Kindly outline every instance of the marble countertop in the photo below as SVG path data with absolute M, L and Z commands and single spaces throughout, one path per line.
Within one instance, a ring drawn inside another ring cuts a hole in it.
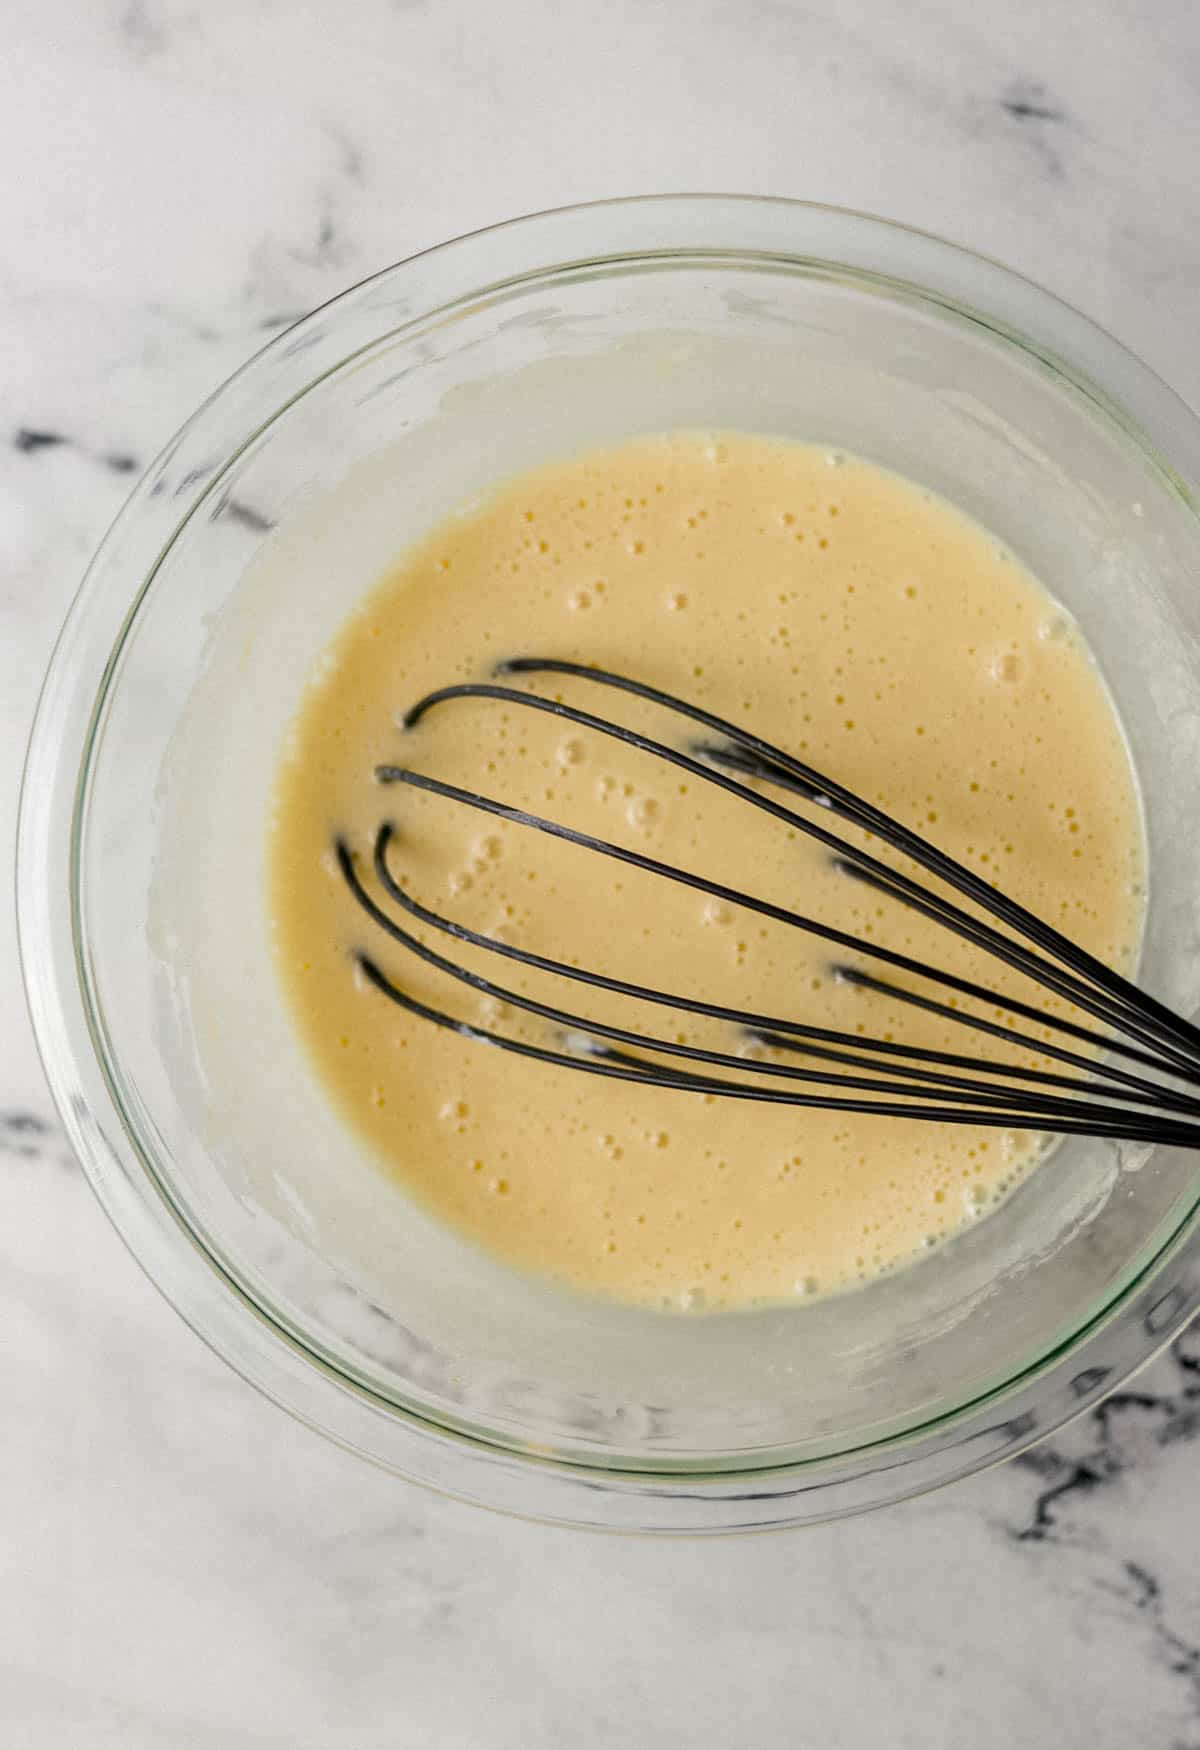
M 1200 1331 L 1052 1444 L 945 1493 L 864 1519 L 799 1533 L 701 1543 L 606 1539 L 506 1522 L 379 1475 L 288 1420 L 213 1358 L 149 1286 L 106 1224 L 56 1126 L 24 1018 L 10 905 L 0 908 L 0 1298 L 0 1741 L 10 1750 L 369 1750 L 543 1750 L 610 1745 L 642 1750 L 1013 1750 L 1200 1750 Z M 21 750 L 50 643 L 86 560 L 137 472 L 193 406 L 274 329 L 355 279 L 438 239 L 522 210 L 617 193 L 704 187 L 804 195 L 877 210 L 1007 259 L 1107 324 L 1200 406 L 1200 13 L 1189 0 L 1019 0 L 986 9 L 943 0 L 495 0 L 207 0 L 10 0 L 5 9 L 0 198 L 0 861 L 10 861 Z

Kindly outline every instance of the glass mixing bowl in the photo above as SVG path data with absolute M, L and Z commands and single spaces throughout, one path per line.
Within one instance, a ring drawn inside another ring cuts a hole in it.
M 1155 994 L 1192 1016 L 1200 992 L 1200 531 L 1190 485 L 1200 477 L 1200 427 L 1169 390 L 1107 335 L 1030 283 L 933 238 L 847 212 L 775 200 L 660 197 L 548 213 L 457 240 L 369 279 L 278 337 L 195 414 L 145 476 L 96 557 L 60 638 L 33 730 L 20 818 L 19 903 L 28 997 L 55 1100 L 99 1197 L 133 1252 L 185 1319 L 246 1377 L 303 1420 L 394 1471 L 498 1508 L 582 1525 L 680 1531 L 793 1524 L 896 1500 L 1013 1454 L 1113 1387 L 1181 1328 L 1200 1302 L 1197 1161 L 1184 1153 L 1072 1140 L 992 1215 L 905 1272 L 813 1305 L 687 1318 L 605 1304 L 521 1278 L 441 1229 L 363 1160 L 308 1074 L 272 976 L 262 895 L 265 826 L 277 748 L 313 663 L 356 599 L 411 539 L 500 476 L 578 447 L 672 426 L 749 428 L 850 448 L 947 495 L 1014 549 L 1080 621 L 1122 713 L 1144 793 L 1152 881 L 1140 975 Z

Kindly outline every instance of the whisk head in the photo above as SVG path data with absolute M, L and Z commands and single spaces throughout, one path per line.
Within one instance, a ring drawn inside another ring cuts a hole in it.
M 433 712 L 486 700 L 554 718 L 615 741 L 722 791 L 820 846 L 840 875 L 936 924 L 1074 1010 L 1067 1015 L 996 989 L 754 893 L 399 763 L 380 765 L 375 778 L 388 789 L 417 791 L 605 857 L 827 944 L 831 975 L 864 995 L 940 1018 L 963 1032 L 963 1051 L 935 1049 L 864 1029 L 851 1032 L 669 991 L 535 951 L 443 915 L 417 897 L 398 863 L 403 839 L 391 820 L 381 822 L 367 860 L 343 837 L 334 845 L 341 876 L 372 930 L 464 989 L 549 1025 L 547 1044 L 478 1024 L 424 1000 L 384 970 L 374 950 L 357 949 L 355 959 L 366 982 L 401 1009 L 469 1040 L 570 1071 L 703 1096 L 921 1120 L 1195 1147 L 1200 1139 L 1200 1030 L 924 838 L 790 753 L 685 699 L 620 674 L 564 660 L 518 657 L 499 664 L 491 681 L 450 685 L 424 695 L 401 720 L 409 731 Z M 570 1002 L 579 989 L 608 992 L 657 1010 L 703 1017 L 729 1028 L 728 1050 L 588 1015 Z M 672 743 L 513 681 L 566 679 L 652 705 L 687 735 Z M 544 1000 L 462 962 L 454 945 L 556 980 L 563 1002 Z M 844 835 L 851 828 L 915 865 L 937 885 L 917 879 Z M 991 1037 L 1007 1049 L 1000 1058 L 970 1051 L 971 1034 Z

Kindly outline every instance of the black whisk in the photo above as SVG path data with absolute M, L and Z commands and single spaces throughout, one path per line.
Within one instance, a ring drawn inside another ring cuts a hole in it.
M 534 953 L 444 917 L 412 897 L 393 873 L 389 856 L 396 829 L 387 822 L 377 830 L 373 860 L 378 889 L 397 916 L 371 894 L 344 839 L 335 844 L 340 871 L 360 908 L 379 929 L 427 965 L 477 992 L 553 1024 L 562 1048 L 543 1047 L 462 1020 L 405 992 L 363 951 L 355 959 L 368 982 L 402 1009 L 471 1040 L 578 1072 L 723 1098 L 946 1122 L 1200 1147 L 1200 1073 L 1200 1030 L 1143 992 L 1060 933 L 889 816 L 778 747 L 691 703 L 618 674 L 565 661 L 526 657 L 498 664 L 496 676 L 566 676 L 635 697 L 675 714 L 705 732 L 684 751 L 566 703 L 495 682 L 446 686 L 423 697 L 403 718 L 405 729 L 452 700 L 488 699 L 555 717 L 641 750 L 731 794 L 826 847 L 841 872 L 947 928 L 1090 1016 L 1098 1026 L 1063 1018 L 751 894 L 486 796 L 395 764 L 376 768 L 380 783 L 415 788 L 620 861 L 806 933 L 920 982 L 916 990 L 835 960 L 836 978 L 1067 1066 L 1055 1071 L 911 1045 L 681 996 Z M 731 1024 L 745 1042 L 768 1047 L 790 1061 L 758 1060 L 605 1023 L 512 990 L 438 952 L 405 928 L 400 916 L 451 939 L 565 980 Z M 1003 932 L 751 784 L 796 796 L 884 842 L 1005 927 Z M 974 1000 L 1053 1031 L 1049 1042 L 938 998 L 936 991 Z

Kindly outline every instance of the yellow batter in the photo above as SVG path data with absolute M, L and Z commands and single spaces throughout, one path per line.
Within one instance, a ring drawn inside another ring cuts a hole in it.
M 985 1038 L 833 982 L 829 947 L 772 922 L 445 800 L 376 783 L 376 765 L 397 762 L 578 826 L 1036 1001 L 1050 1001 L 934 926 L 835 873 L 826 852 L 710 786 L 595 734 L 498 702 L 447 703 L 406 733 L 396 719 L 428 689 L 489 675 L 498 658 L 525 653 L 595 663 L 683 695 L 789 749 L 918 830 L 1115 966 L 1129 969 L 1139 930 L 1143 845 L 1134 775 L 1109 699 L 1071 623 L 1007 551 L 943 501 L 866 462 L 787 442 L 736 434 L 645 438 L 520 477 L 434 531 L 363 604 L 314 676 L 284 753 L 273 825 L 271 912 L 280 975 L 314 1064 L 345 1115 L 405 1187 L 469 1238 L 512 1263 L 624 1299 L 695 1309 L 785 1299 L 848 1286 L 907 1260 L 992 1205 L 1038 1157 L 1034 1136 L 722 1102 L 691 1093 L 618 1084 L 491 1051 L 401 1012 L 357 973 L 352 955 L 365 950 L 402 989 L 461 1018 L 546 1046 L 562 1047 L 555 1032 L 420 965 L 361 915 L 331 853 L 343 836 L 375 894 L 369 854 L 381 820 L 397 823 L 389 866 L 421 902 L 478 930 L 626 979 L 826 1026 L 999 1055 Z M 729 1051 L 745 1047 L 730 1027 L 573 986 L 440 938 L 437 945 L 500 983 L 586 1015 Z M 515 681 L 682 746 L 678 722 L 583 682 Z

